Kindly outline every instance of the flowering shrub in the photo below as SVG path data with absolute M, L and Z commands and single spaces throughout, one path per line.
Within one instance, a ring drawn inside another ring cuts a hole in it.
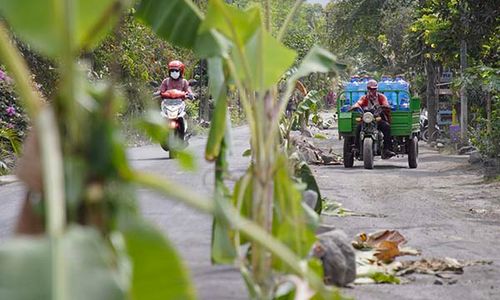
M 27 119 L 25 114 L 14 91 L 13 82 L 11 78 L 2 70 L 0 68 L 0 175 L 10 172 L 8 171 L 13 167 L 15 154 L 18 154 L 20 141 L 24 138 L 27 125 Z
M 23 110 L 20 105 L 19 100 L 13 89 L 13 83 L 9 76 L 5 72 L 0 69 L 0 128 L 3 129 L 7 128 L 13 130 L 19 138 L 24 138 L 25 132 L 27 125 L 27 120 Z

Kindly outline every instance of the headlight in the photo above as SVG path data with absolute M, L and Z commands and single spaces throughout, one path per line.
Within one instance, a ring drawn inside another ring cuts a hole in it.
M 369 123 L 373 122 L 374 118 L 374 115 L 370 112 L 365 112 L 363 115 L 363 122 L 368 123 Z

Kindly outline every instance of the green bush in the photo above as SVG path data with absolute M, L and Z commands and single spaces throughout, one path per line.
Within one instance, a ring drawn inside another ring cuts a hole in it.
M 482 116 L 478 118 L 477 122 L 479 125 L 477 128 L 472 130 L 471 135 L 471 140 L 474 146 L 476 146 L 482 155 L 488 158 L 496 158 L 500 156 L 500 98 L 497 96 L 492 99 L 491 127 L 491 131 L 488 132 L 487 127 L 487 119 Z

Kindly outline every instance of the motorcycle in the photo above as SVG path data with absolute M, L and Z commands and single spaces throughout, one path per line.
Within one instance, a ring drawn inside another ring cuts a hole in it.
M 161 115 L 168 123 L 170 131 L 166 141 L 160 145 L 164 150 L 169 152 L 169 158 L 176 158 L 176 150 L 180 150 L 186 148 L 188 145 L 188 140 L 190 136 L 187 131 L 188 125 L 186 119 L 185 104 L 184 100 L 187 98 L 192 99 L 194 97 L 186 92 L 174 89 L 170 89 L 162 93 L 158 92 L 154 95 L 163 99 L 161 103 Z
M 429 126 L 428 115 L 427 110 L 425 110 L 421 112 L 420 117 L 420 123 L 419 121 L 420 127 L 420 132 L 419 139 L 424 141 L 428 141 L 430 137 L 429 136 Z M 436 124 L 435 127 L 435 132 L 437 133 L 441 133 L 442 131 L 440 127 Z
M 384 145 L 383 144 L 383 140 L 384 136 L 382 132 L 377 128 L 377 123 L 381 120 L 382 108 L 378 107 L 372 110 L 366 110 L 362 111 L 361 118 L 356 121 L 361 121 L 361 129 L 359 138 L 360 140 L 360 146 L 361 148 L 358 154 L 359 158 L 363 160 L 365 169 L 372 169 L 374 161 L 374 156 L 378 155 L 382 155 Z

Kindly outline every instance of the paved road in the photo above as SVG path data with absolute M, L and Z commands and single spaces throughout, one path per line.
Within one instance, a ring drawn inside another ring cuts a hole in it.
M 427 275 L 414 276 L 415 282 L 402 286 L 384 285 L 357 286 L 352 289 L 343 289 L 344 294 L 361 299 L 500 299 L 500 199 L 500 184 L 483 184 L 481 177 L 467 166 L 466 157 L 442 155 L 433 150 L 421 145 L 420 166 L 415 170 L 408 169 L 406 158 L 395 158 L 385 161 L 375 160 L 375 170 L 363 170 L 361 162 L 356 162 L 354 169 L 345 169 L 341 166 L 313 166 L 323 196 L 343 203 L 346 208 L 359 212 L 365 212 L 387 215 L 383 218 L 369 217 L 351 217 L 339 218 L 322 216 L 323 222 L 341 228 L 351 237 L 360 232 L 371 232 L 381 229 L 398 229 L 408 240 L 408 246 L 421 249 L 424 257 L 451 257 L 459 259 L 485 259 L 494 261 L 494 265 L 467 267 L 464 275 L 456 275 L 457 283 L 450 285 L 434 285 L 435 277 Z M 186 259 L 197 288 L 200 299 L 247 299 L 244 283 L 236 269 L 229 267 L 215 267 L 210 265 L 209 255 L 211 218 L 173 201 L 167 200 L 143 188 L 139 193 L 142 210 L 145 216 L 161 227 Z M 192 173 L 181 170 L 175 160 L 166 159 L 166 153 L 155 145 L 130 149 L 129 155 L 134 168 L 164 175 L 200 193 L 211 193 L 213 180 L 213 166 L 201 160 L 205 139 L 197 137 L 192 139 L 189 149 L 197 155 L 199 166 L 198 172 Z M 0 243 L 9 236 L 19 204 L 23 188 L 18 182 L 0 187 Z M 246 169 L 248 161 L 240 156 L 248 146 L 248 128 L 242 127 L 233 130 L 234 152 L 230 163 L 232 171 L 239 174 Z M 321 143 L 325 147 L 333 147 L 339 154 L 341 145 L 335 137 L 335 132 L 331 130 L 324 132 L 334 138 Z
M 344 294 L 360 299 L 500 299 L 500 208 L 500 183 L 488 184 L 484 183 L 482 176 L 469 165 L 465 156 L 439 154 L 424 143 L 420 143 L 420 161 L 417 169 L 408 169 L 407 157 L 375 161 L 374 170 L 364 170 L 362 162 L 356 161 L 353 169 L 346 169 L 341 166 L 322 166 L 314 168 L 323 196 L 340 202 L 347 208 L 359 212 L 365 212 L 388 216 L 383 218 L 365 217 L 353 217 L 337 218 L 323 216 L 323 222 L 341 228 L 351 237 L 361 232 L 373 232 L 386 229 L 397 229 L 408 239 L 408 246 L 422 250 L 422 258 L 441 258 L 448 257 L 464 260 L 492 260 L 494 265 L 467 267 L 463 275 L 454 275 L 452 280 L 443 280 L 444 285 L 434 285 L 437 277 L 429 275 L 409 276 L 416 281 L 405 285 L 377 285 L 357 286 L 353 289 L 344 289 Z M 333 138 L 322 146 L 334 148 L 336 153 L 341 153 L 341 145 L 334 130 L 327 131 Z M 413 256 L 400 259 L 415 259 Z M 455 279 L 456 283 L 448 285 Z

